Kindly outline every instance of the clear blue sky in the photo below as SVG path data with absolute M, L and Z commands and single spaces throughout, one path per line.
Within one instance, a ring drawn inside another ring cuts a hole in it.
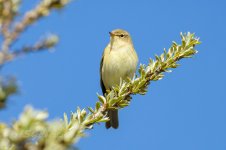
M 127 150 L 147 149 L 158 150 L 226 150 L 226 64 L 225 60 L 226 52 L 226 1 L 222 0 L 209 1 L 203 0 L 191 0 L 187 1 L 175 0 L 142 0 L 138 1 L 126 0 L 116 0 L 112 1 L 100 0 L 89 1 L 85 0 L 75 0 L 62 11 L 54 13 L 47 18 L 41 20 L 26 31 L 16 46 L 26 43 L 31 43 L 40 38 L 42 34 L 54 32 L 60 36 L 61 40 L 54 53 L 44 52 L 23 57 L 9 64 L 3 68 L 2 73 L 16 75 L 21 88 L 21 94 L 10 98 L 7 109 L 0 111 L 0 120 L 9 122 L 16 119 L 26 104 L 30 104 L 36 108 L 49 110 L 51 119 L 62 117 L 64 112 L 74 111 L 77 106 L 94 106 L 96 99 L 96 92 L 101 93 L 99 82 L 99 64 L 103 49 L 109 41 L 108 32 L 116 28 L 126 29 L 130 32 L 141 63 L 147 63 L 149 58 L 162 53 L 164 48 L 168 48 L 173 40 L 180 42 L 179 32 L 195 32 L 197 36 L 201 38 L 202 44 L 196 48 L 200 51 L 193 59 L 185 59 L 180 62 L 181 66 L 168 75 L 162 80 L 151 84 L 148 94 L 144 96 L 134 96 L 130 106 L 120 111 L 120 126 L 118 130 L 106 130 L 104 124 L 96 125 L 92 131 L 88 131 L 88 136 L 79 141 L 78 146 L 80 150 L 101 149 L 116 150 L 114 149 Z M 24 0 L 22 10 L 24 11 L 34 7 L 40 0 Z

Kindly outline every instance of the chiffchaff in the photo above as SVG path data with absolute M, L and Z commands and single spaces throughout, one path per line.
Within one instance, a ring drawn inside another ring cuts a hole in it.
M 110 41 L 103 53 L 103 54 L 100 66 L 100 75 L 101 79 L 100 79 L 102 91 L 104 95 L 109 88 L 109 91 L 112 87 L 120 84 L 120 79 L 124 80 L 129 77 L 129 78 L 133 78 L 133 77 L 135 73 L 138 61 L 138 58 L 135 50 L 133 46 L 132 40 L 128 32 L 124 30 L 120 29 L 117 29 L 110 32 Z M 118 118 L 118 110 L 108 110 L 107 114 L 110 120 L 106 123 L 106 128 L 108 128 L 112 127 L 116 129 L 119 125 Z

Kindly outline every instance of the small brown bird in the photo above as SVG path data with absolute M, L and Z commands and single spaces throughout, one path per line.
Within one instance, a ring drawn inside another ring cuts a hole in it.
M 110 41 L 103 53 L 103 54 L 100 65 L 100 81 L 103 94 L 105 94 L 107 89 L 111 89 L 112 87 L 120 84 L 120 79 L 124 80 L 128 77 L 132 79 L 135 73 L 138 61 L 138 58 L 135 50 L 133 46 L 132 40 L 128 32 L 124 30 L 120 29 L 117 29 L 110 32 Z M 118 110 L 108 110 L 107 114 L 110 120 L 106 123 L 106 127 L 107 129 L 111 127 L 117 129 L 119 125 L 118 116 Z

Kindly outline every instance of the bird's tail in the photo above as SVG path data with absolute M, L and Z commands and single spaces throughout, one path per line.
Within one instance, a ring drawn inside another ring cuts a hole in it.
M 118 110 L 109 110 L 108 112 L 108 116 L 110 120 L 108 122 L 107 121 L 105 125 L 107 129 L 111 127 L 114 127 L 112 128 L 117 129 L 119 125 L 118 116 Z

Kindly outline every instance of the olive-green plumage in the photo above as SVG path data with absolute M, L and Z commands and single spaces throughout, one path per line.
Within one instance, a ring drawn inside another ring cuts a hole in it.
M 128 32 L 124 30 L 120 29 L 117 29 L 110 32 L 110 41 L 103 53 L 103 54 L 100 65 L 100 75 L 101 79 L 100 79 L 102 91 L 104 95 L 106 91 L 106 90 L 112 88 L 112 86 L 117 86 L 120 82 L 120 78 L 124 81 L 127 77 L 132 78 L 134 75 L 136 70 L 138 59 L 135 49 L 134 49 L 132 41 L 130 36 Z M 107 115 L 110 119 L 111 120 L 106 123 L 106 128 L 108 128 L 112 127 L 116 129 L 119 125 L 118 118 L 118 110 L 109 110 Z

